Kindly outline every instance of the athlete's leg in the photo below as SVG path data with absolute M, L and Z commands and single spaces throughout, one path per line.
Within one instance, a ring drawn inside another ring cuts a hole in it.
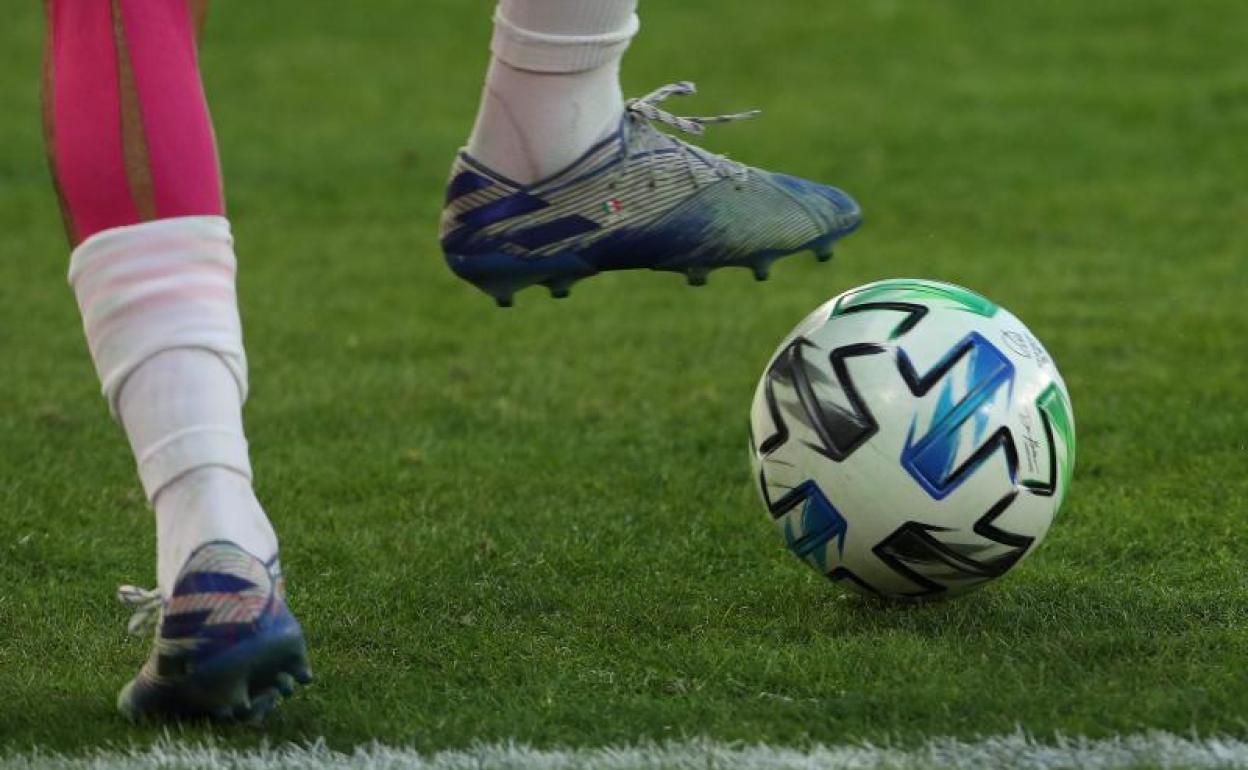
M 195 22 L 207 1 L 190 4 L 186 0 L 45 0 L 48 10 L 48 48 L 45 63 L 45 120 L 51 164 L 73 246 L 102 230 L 163 218 L 224 214 L 220 176 L 211 123 L 198 73 Z
M 571 283 L 605 270 L 644 268 L 685 272 L 691 284 L 702 284 L 709 269 L 730 265 L 750 268 L 761 281 L 778 257 L 809 249 L 826 260 L 835 241 L 853 230 L 861 221 L 857 204 L 841 190 L 726 161 L 654 129 L 659 124 L 698 135 L 706 124 L 748 117 L 749 113 L 696 120 L 674 116 L 657 105 L 668 96 L 693 93 L 692 83 L 677 83 L 627 103 L 620 96 L 619 60 L 639 27 L 635 0 L 499 0 L 494 19 L 493 54 L 473 135 L 454 164 L 441 223 L 442 246 L 451 269 L 509 306 L 514 290 L 540 282 L 557 297 L 566 296 Z
M 70 272 L 89 346 L 109 406 L 127 432 L 146 494 L 157 512 L 158 576 L 165 625 L 181 621 L 179 644 L 167 644 L 162 632 L 157 655 L 124 693 L 121 705 L 130 715 L 234 708 L 257 692 L 217 697 L 189 695 L 180 679 L 156 672 L 172 658 L 192 658 L 200 670 L 221 647 L 199 643 L 219 630 L 226 610 L 256 629 L 280 620 L 288 638 L 298 633 L 292 619 L 238 610 L 260 594 L 279 593 L 276 537 L 253 492 L 241 411 L 247 388 L 247 370 L 235 293 L 235 259 L 228 221 L 224 217 L 218 160 L 196 58 L 196 32 L 205 4 L 197 0 L 46 0 L 48 27 L 44 107 L 50 161 L 73 251 Z M 218 607 L 221 613 L 180 617 L 191 608 Z M 236 579 L 205 578 L 205 573 L 232 573 Z M 250 630 L 237 629 L 234 640 L 249 638 Z

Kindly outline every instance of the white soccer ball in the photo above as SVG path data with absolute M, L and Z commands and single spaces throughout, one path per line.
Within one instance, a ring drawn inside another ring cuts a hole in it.
M 837 584 L 861 593 L 899 599 L 939 598 L 964 593 L 1004 574 L 1036 548 L 1045 535 L 1069 487 L 1075 459 L 1075 426 L 1068 392 L 1050 356 L 1020 320 L 976 293 L 947 283 L 898 278 L 870 284 L 843 293 L 815 310 L 781 343 L 757 386 L 751 413 L 751 455 L 754 474 L 766 508 L 793 553 Z

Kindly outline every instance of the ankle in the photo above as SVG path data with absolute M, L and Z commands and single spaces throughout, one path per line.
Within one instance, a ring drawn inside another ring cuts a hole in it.
M 492 170 L 521 184 L 530 184 L 549 177 L 571 165 L 592 147 L 614 133 L 624 112 L 624 102 L 619 80 L 618 60 L 589 71 L 574 73 L 543 73 L 520 70 L 496 59 L 491 64 L 478 115 L 467 148 L 469 154 Z
M 184 475 L 163 489 L 154 501 L 157 521 L 159 584 L 167 596 L 180 570 L 192 553 L 205 543 L 221 540 L 234 543 L 265 562 L 276 554 L 278 545 L 274 530 L 256 496 L 248 478 L 226 468 L 210 466 L 196 469 Z
M 620 59 L 639 27 L 635 0 L 501 0 L 497 10 L 491 49 L 493 53 L 475 125 L 468 144 L 468 153 L 496 172 L 524 185 L 534 183 L 561 171 L 617 129 L 624 107 L 619 80 Z

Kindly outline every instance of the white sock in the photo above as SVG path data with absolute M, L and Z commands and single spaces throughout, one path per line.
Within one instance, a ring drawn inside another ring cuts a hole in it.
M 493 170 L 520 183 L 533 183 L 564 169 L 615 130 L 623 112 L 623 98 L 619 80 L 619 60 L 640 26 L 635 12 L 637 0 L 501 0 L 496 10 L 491 60 L 476 122 L 466 152 Z
M 201 544 L 218 539 L 230 540 L 265 560 L 277 549 L 276 536 L 250 488 L 251 471 L 240 412 L 247 393 L 247 370 L 234 287 L 235 261 L 228 222 L 222 218 L 205 216 L 168 219 L 105 231 L 89 238 L 74 251 L 68 278 L 76 293 L 90 350 L 109 405 L 127 432 L 146 494 L 156 509 L 158 524 L 158 582 L 167 596 L 187 556 Z
M 182 347 L 163 351 L 143 362 L 125 381 L 118 398 L 117 413 L 125 429 L 156 512 L 158 541 L 158 582 L 166 596 L 184 562 L 199 545 L 215 540 L 230 540 L 265 561 L 277 552 L 276 536 L 253 491 L 242 422 L 240 392 L 235 378 L 218 354 L 201 348 Z M 182 448 L 173 448 L 180 436 L 190 440 Z M 155 468 L 155 463 L 166 463 L 167 468 Z M 226 446 L 210 446 L 223 439 Z

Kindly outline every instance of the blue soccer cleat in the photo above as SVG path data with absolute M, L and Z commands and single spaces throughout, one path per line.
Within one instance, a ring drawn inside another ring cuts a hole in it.
M 833 242 L 853 231 L 862 221 L 857 202 L 839 189 L 738 164 L 656 130 L 652 123 L 662 123 L 692 134 L 702 134 L 704 125 L 748 118 L 755 112 L 703 118 L 677 117 L 656 106 L 669 96 L 694 93 L 693 83 L 671 84 L 627 103 L 618 131 L 554 177 L 528 186 L 504 179 L 461 151 L 452 168 L 441 224 L 441 241 L 447 262 L 455 273 L 494 297 L 500 306 L 511 306 L 513 292 L 534 284 L 546 285 L 554 297 L 566 297 L 572 283 L 603 271 L 644 268 L 684 273 L 692 285 L 704 284 L 709 271 L 726 265 L 750 268 L 758 280 L 765 280 L 775 259 L 810 249 L 821 262 L 830 258 Z
M 156 630 L 153 652 L 137 676 L 122 689 L 118 699 L 118 709 L 131 720 L 162 718 L 206 718 L 257 721 L 275 706 L 279 695 L 289 696 L 297 686 L 311 681 L 302 629 L 285 604 L 284 583 L 276 556 L 266 564 L 232 543 L 216 540 L 194 550 L 179 575 L 171 597 L 163 600 L 159 593 L 123 585 L 118 598 L 136 608 L 128 629 L 135 636 Z

